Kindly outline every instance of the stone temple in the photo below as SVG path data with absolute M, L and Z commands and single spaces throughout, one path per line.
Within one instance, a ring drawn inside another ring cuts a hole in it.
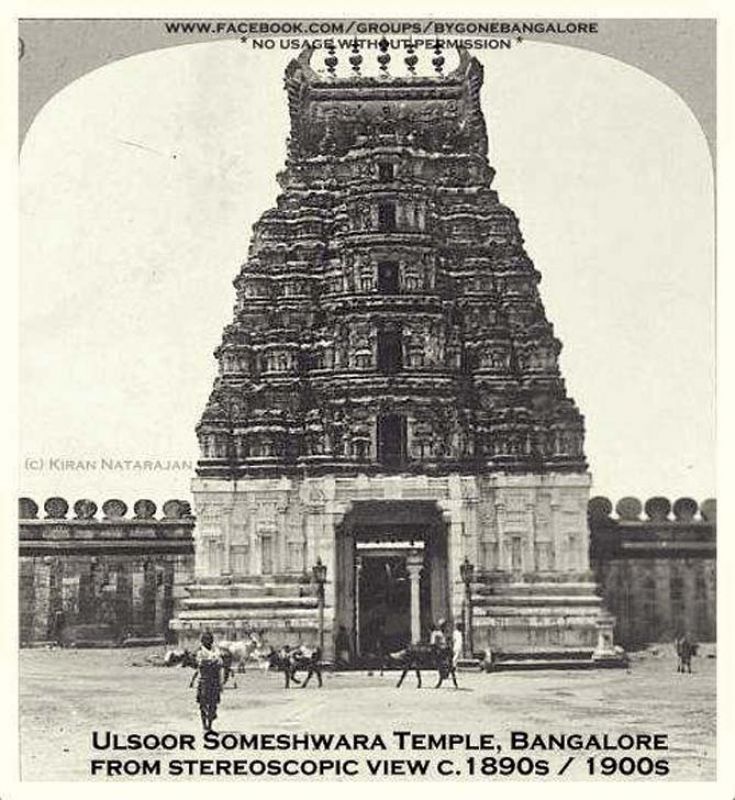
M 460 50 L 457 68 L 445 73 L 443 55 L 435 53 L 431 75 L 417 75 L 411 47 L 401 77 L 393 75 L 385 42 L 377 76 L 361 74 L 362 53 L 353 48 L 350 75 L 337 75 L 335 54 L 326 58 L 327 71 L 316 72 L 309 49 L 287 66 L 285 78 L 291 126 L 285 170 L 278 175 L 282 193 L 255 225 L 248 256 L 235 280 L 236 306 L 216 353 L 220 371 L 197 429 L 201 452 L 192 489 L 196 508 L 196 577 L 172 626 L 183 643 L 193 642 L 205 628 L 230 639 L 261 630 L 273 644 L 323 641 L 327 658 L 334 655 L 337 636 L 355 663 L 425 637 L 435 621 L 470 624 L 472 650 L 522 658 L 604 659 L 612 653 L 612 620 L 604 610 L 589 568 L 587 507 L 591 480 L 583 449 L 584 419 L 567 392 L 557 364 L 560 347 L 537 290 L 541 276 L 524 250 L 518 219 L 493 190 L 486 127 L 480 103 L 483 65 Z M 326 567 L 322 606 L 312 567 L 319 562 Z

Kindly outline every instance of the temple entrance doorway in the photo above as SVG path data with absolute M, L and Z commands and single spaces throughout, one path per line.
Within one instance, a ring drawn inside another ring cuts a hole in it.
M 434 621 L 449 618 L 449 604 L 446 525 L 436 504 L 430 501 L 356 501 L 338 529 L 336 545 L 336 579 L 335 636 L 350 643 L 349 661 L 353 664 L 368 665 L 377 664 L 385 654 L 404 648 L 413 642 L 426 641 Z
M 410 580 L 406 566 L 406 558 L 399 554 L 391 555 L 364 554 L 364 550 L 358 550 L 357 572 L 358 578 L 356 611 L 357 653 L 364 658 L 378 658 L 381 654 L 402 649 L 411 638 L 411 611 Z

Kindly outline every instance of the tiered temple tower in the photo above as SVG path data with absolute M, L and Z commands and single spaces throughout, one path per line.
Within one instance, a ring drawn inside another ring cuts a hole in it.
M 173 627 L 189 642 L 207 627 L 228 638 L 263 629 L 271 641 L 317 641 L 321 631 L 328 655 L 347 643 L 352 661 L 423 637 L 435 620 L 473 622 L 473 649 L 520 654 L 559 651 L 603 655 L 610 650 L 610 620 L 604 615 L 589 571 L 587 509 L 590 480 L 583 451 L 584 419 L 567 393 L 557 365 L 560 348 L 538 293 L 539 274 L 524 249 L 518 221 L 493 190 L 486 129 L 479 100 L 484 68 L 462 51 L 456 70 L 444 75 L 442 54 L 434 55 L 432 76 L 416 76 L 416 57 L 409 48 L 403 77 L 390 76 L 388 46 L 380 48 L 378 76 L 361 75 L 362 53 L 353 48 L 350 76 L 337 76 L 335 54 L 326 57 L 326 75 L 313 70 L 307 50 L 285 70 L 292 132 L 276 205 L 256 222 L 248 257 L 237 276 L 235 313 L 216 352 L 220 370 L 197 431 L 202 453 L 193 487 L 196 510 L 196 580 Z M 318 559 L 327 567 L 323 612 L 320 616 L 312 570 Z

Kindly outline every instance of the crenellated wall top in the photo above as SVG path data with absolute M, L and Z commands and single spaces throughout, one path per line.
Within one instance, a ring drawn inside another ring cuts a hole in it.
M 194 522 L 189 501 L 174 499 L 164 502 L 161 508 L 161 514 L 157 517 L 157 506 L 151 499 L 140 499 L 134 502 L 130 516 L 128 506 L 123 500 L 115 498 L 105 500 L 100 507 L 92 500 L 86 498 L 77 500 L 71 506 L 68 500 L 62 497 L 57 496 L 46 499 L 43 505 L 43 514 L 39 516 L 41 510 L 34 499 L 26 497 L 19 498 L 19 521 L 24 522 L 34 521 L 51 523 L 98 522 L 129 523 L 171 523 Z
M 590 498 L 588 512 L 591 521 L 598 522 L 607 520 L 622 523 L 707 523 L 716 524 L 716 499 L 709 498 L 699 503 L 690 497 L 680 497 L 672 503 L 667 497 L 661 496 L 650 497 L 643 503 L 636 497 L 628 496 L 620 499 L 614 507 L 615 515 L 613 517 L 613 505 L 609 498 L 602 496 Z

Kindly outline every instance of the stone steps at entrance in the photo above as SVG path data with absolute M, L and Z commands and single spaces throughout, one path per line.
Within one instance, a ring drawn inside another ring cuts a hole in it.
M 590 656 L 586 660 L 576 659 L 537 659 L 533 661 L 521 659 L 510 659 L 493 664 L 486 670 L 490 672 L 511 671 L 546 670 L 593 669 L 599 666 Z
M 601 598 L 597 592 L 595 583 L 571 575 L 569 580 L 493 580 L 473 586 L 472 607 L 475 632 L 474 643 L 477 649 L 486 648 L 493 656 L 492 669 L 555 669 L 578 668 L 583 664 L 591 667 L 595 665 L 592 655 L 598 645 L 599 623 L 603 611 Z
M 575 669 L 620 668 L 628 665 L 628 658 L 623 652 L 606 654 L 600 658 L 592 648 L 562 646 L 550 644 L 546 646 L 518 645 L 508 652 L 497 652 L 493 654 L 492 663 L 485 663 L 485 669 L 490 672 L 518 670 Z
M 534 606 L 555 606 L 566 605 L 571 607 L 584 605 L 593 606 L 599 606 L 601 601 L 598 596 L 568 595 L 555 595 L 551 596 L 539 595 L 512 595 L 508 594 L 489 597 L 473 597 L 473 607 L 482 608 L 513 606 L 529 607 Z
M 489 609 L 486 614 L 475 608 L 473 619 L 476 627 L 483 627 L 489 625 L 499 625 L 504 619 L 506 625 L 513 624 L 517 625 L 521 624 L 538 626 L 563 624 L 567 620 L 593 625 L 596 618 L 596 613 L 588 613 L 587 609 L 561 608 L 551 609 L 521 608 L 507 608 Z
M 226 620 L 243 621 L 243 623 L 266 622 L 270 623 L 275 620 L 280 620 L 286 627 L 290 624 L 296 625 L 305 620 L 316 620 L 316 614 L 307 610 L 284 614 L 272 610 L 262 609 L 248 613 L 241 610 L 227 609 L 208 609 L 200 612 L 182 612 L 177 621 L 186 622 L 195 622 L 199 623 L 209 620 Z
M 475 583 L 472 587 L 473 596 L 480 598 L 503 596 L 521 597 L 530 596 L 543 596 L 547 598 L 558 596 L 596 596 L 597 584 L 589 582 L 518 582 L 494 581 L 486 583 Z
M 190 584 L 185 588 L 190 597 L 244 597 L 277 596 L 300 597 L 315 593 L 311 584 L 295 580 L 286 581 L 262 580 L 231 580 L 207 581 L 201 580 Z
M 505 653 L 501 651 L 494 654 L 493 660 L 501 662 L 508 660 L 514 660 L 532 662 L 540 659 L 555 660 L 559 659 L 570 660 L 585 660 L 590 658 L 593 652 L 592 648 L 550 644 L 546 646 L 520 645 L 513 648 L 512 652 Z
M 309 577 L 302 573 L 290 573 L 278 574 L 271 573 L 263 575 L 208 575 L 198 575 L 190 586 L 218 586 L 241 585 L 254 585 L 263 586 L 267 585 L 280 586 L 288 586 L 294 584 L 298 584 L 306 586 L 310 585 L 311 581 Z
M 191 598 L 213 598 L 220 597 L 224 598 L 297 597 L 307 597 L 314 594 L 309 584 L 297 583 L 288 583 L 242 582 L 197 583 L 187 586 L 187 591 Z
M 196 647 L 203 631 L 211 631 L 217 640 L 245 640 L 253 632 L 265 632 L 278 644 L 283 642 L 315 644 L 318 638 L 318 601 L 312 584 L 302 576 L 269 575 L 269 576 L 200 578 L 186 587 L 188 596 L 181 598 L 179 612 L 170 625 L 182 646 Z
M 316 645 L 319 637 L 319 627 L 316 611 L 283 613 L 268 613 L 264 610 L 252 610 L 248 611 L 227 609 L 204 611 L 184 611 L 169 625 L 175 633 L 180 646 L 194 648 L 198 645 L 201 634 L 205 631 L 211 632 L 217 641 L 226 640 L 245 641 L 251 633 L 265 631 L 269 642 L 279 645 L 283 643 Z
M 482 604 L 473 602 L 473 613 L 474 617 L 489 616 L 504 616 L 518 614 L 524 615 L 559 616 L 571 615 L 578 616 L 587 616 L 595 614 L 599 611 L 601 605 L 598 599 L 598 602 L 577 602 L 531 603 L 519 601 L 515 602 L 490 602 Z
M 258 609 L 265 608 L 274 610 L 283 609 L 308 609 L 316 607 L 317 601 L 315 597 L 282 597 L 271 596 L 267 597 L 193 597 L 183 599 L 181 605 L 184 610 L 225 608 L 237 610 Z
M 586 669 L 613 668 L 624 668 L 628 666 L 628 659 L 622 654 L 616 657 L 596 658 L 590 653 L 586 658 L 554 658 L 518 659 L 511 658 L 492 663 L 485 671 L 491 672 L 514 671 L 553 670 Z

